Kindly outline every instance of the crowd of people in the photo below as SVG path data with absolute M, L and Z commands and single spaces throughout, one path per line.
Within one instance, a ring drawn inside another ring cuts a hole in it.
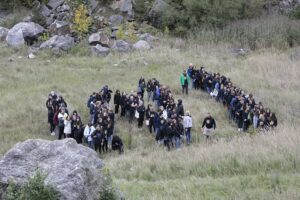
M 50 131 L 51 135 L 58 135 L 58 139 L 69 138 L 74 138 L 78 144 L 87 143 L 90 148 L 93 148 L 97 151 L 102 152 L 106 152 L 109 150 L 118 150 L 121 154 L 123 151 L 123 143 L 121 138 L 116 135 L 112 136 L 113 129 L 114 123 L 114 119 L 111 114 L 110 110 L 106 109 L 107 101 L 107 97 L 102 94 L 100 100 L 97 94 L 95 94 L 96 99 L 92 99 L 88 106 L 92 107 L 94 106 L 96 110 L 94 114 L 94 118 L 85 127 L 82 122 L 81 117 L 75 109 L 72 113 L 69 113 L 66 101 L 64 99 L 61 95 L 57 95 L 53 90 L 48 96 L 48 98 L 46 102 L 46 106 L 48 110 L 48 122 L 50 125 Z M 102 122 L 100 119 L 101 116 Z
M 124 145 L 122 139 L 116 135 L 114 130 L 116 114 L 122 119 L 127 120 L 130 125 L 136 123 L 138 128 L 142 128 L 146 124 L 149 133 L 153 135 L 157 143 L 166 147 L 168 150 L 175 149 L 179 150 L 184 142 L 190 146 L 193 120 L 189 111 L 185 111 L 182 99 L 175 100 L 170 88 L 162 84 L 155 78 L 146 80 L 142 77 L 138 80 L 136 91 L 128 93 L 116 90 L 113 96 L 114 111 L 110 106 L 113 91 L 106 85 L 98 92 L 94 92 L 88 97 L 87 106 L 89 110 L 89 119 L 86 127 L 83 124 L 80 116 L 75 109 L 71 114 L 68 110 L 67 104 L 63 97 L 52 91 L 49 95 L 46 104 L 48 111 L 48 122 L 50 125 L 50 131 L 53 136 L 57 131 L 58 139 L 67 138 L 74 138 L 80 144 L 85 143 L 91 148 L 101 153 L 111 150 L 118 150 L 121 154 L 124 150 Z M 182 93 L 187 95 L 190 88 L 201 90 L 208 93 L 225 107 L 227 108 L 229 118 L 236 122 L 239 132 L 246 131 L 250 125 L 259 130 L 269 130 L 277 126 L 277 119 L 275 113 L 268 108 L 265 108 L 261 102 L 256 102 L 252 94 L 246 94 L 245 91 L 234 85 L 230 79 L 218 73 L 212 73 L 208 72 L 202 67 L 198 70 L 191 62 L 187 68 L 180 76 L 180 83 L 182 87 Z M 211 139 L 213 132 L 216 128 L 216 122 L 209 112 L 202 122 L 203 134 L 207 140 Z
M 255 128 L 264 131 L 269 130 L 277 126 L 277 118 L 275 113 L 268 108 L 263 106 L 262 102 L 257 102 L 252 94 L 246 94 L 246 92 L 237 86 L 234 85 L 229 78 L 225 76 L 218 73 L 213 73 L 207 72 L 202 66 L 198 70 L 191 62 L 186 70 L 184 70 L 180 78 L 180 80 L 183 90 L 183 94 L 186 89 L 186 95 L 189 88 L 199 89 L 208 93 L 225 107 L 226 107 L 228 111 L 228 115 L 232 120 L 236 122 L 239 132 L 246 131 L 251 124 Z
M 185 114 L 183 103 L 181 99 L 176 102 L 171 91 L 167 86 L 163 85 L 155 78 L 150 79 L 146 81 L 142 76 L 138 82 L 137 90 L 128 94 L 125 92 L 116 91 L 114 96 L 115 114 L 120 113 L 121 118 L 127 118 L 130 125 L 135 121 L 136 121 L 138 128 L 142 128 L 145 124 L 151 134 L 153 134 L 158 144 L 162 144 L 169 150 L 173 148 L 180 149 L 183 142 L 183 138 L 186 137 L 186 144 L 189 145 L 191 141 L 192 118 L 188 110 Z M 147 100 L 147 107 L 145 105 Z

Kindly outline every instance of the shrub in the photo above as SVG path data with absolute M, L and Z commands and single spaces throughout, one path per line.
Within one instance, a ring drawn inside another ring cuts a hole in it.
M 115 188 L 113 186 L 113 182 L 108 168 L 104 168 L 103 171 L 103 176 L 104 174 L 102 187 L 100 192 L 100 196 L 99 200 L 114 200 L 118 199 L 117 196 Z
M 17 186 L 16 184 L 12 183 L 10 183 L 5 194 L 4 200 L 58 200 L 58 195 L 56 191 L 51 187 L 50 186 L 46 186 L 44 182 L 46 177 L 43 173 L 38 170 L 34 176 L 28 180 L 28 182 L 21 186 Z
M 75 11 L 75 13 L 73 23 L 74 23 L 73 28 L 75 32 L 80 36 L 78 37 L 82 37 L 85 35 L 89 32 L 89 29 L 92 24 L 92 20 L 91 17 L 88 16 L 88 11 L 85 5 L 81 4 Z

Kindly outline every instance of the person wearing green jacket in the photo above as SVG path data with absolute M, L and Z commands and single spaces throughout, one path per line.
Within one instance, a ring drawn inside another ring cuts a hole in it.
M 187 96 L 188 94 L 188 88 L 190 84 L 190 78 L 187 73 L 186 70 L 184 70 L 180 77 L 180 80 L 182 88 L 182 91 L 183 95 L 185 90 L 186 94 Z

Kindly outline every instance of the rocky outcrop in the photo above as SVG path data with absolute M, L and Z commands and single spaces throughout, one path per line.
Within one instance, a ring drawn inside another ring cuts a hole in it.
M 144 40 L 141 40 L 137 42 L 133 45 L 133 49 L 138 50 L 149 50 L 151 47 L 148 42 Z
M 117 26 L 123 23 L 124 18 L 122 17 L 124 16 L 118 15 L 113 15 L 109 17 L 109 22 L 110 22 L 112 26 Z
M 48 4 L 47 5 L 50 9 L 55 10 L 65 2 L 65 0 L 49 0 Z
M 56 20 L 49 26 L 50 33 L 54 35 L 65 35 L 70 33 L 71 31 L 71 24 L 69 22 Z
M 57 50 L 61 50 L 66 51 L 73 47 L 75 44 L 74 38 L 69 36 L 61 36 L 55 35 L 48 40 L 41 44 L 40 48 L 45 49 L 45 48 Z
M 10 46 L 17 47 L 22 45 L 26 42 L 25 41 L 28 43 L 32 43 L 32 41 L 37 40 L 38 36 L 40 36 L 45 30 L 43 27 L 38 24 L 31 22 L 22 22 L 17 24 L 9 30 L 7 34 L 6 41 Z
M 8 33 L 9 29 L 2 27 L 0 27 L 0 41 L 4 41 L 5 40 Z
M 127 14 L 128 19 L 133 19 L 134 17 L 133 2 L 133 0 L 121 0 L 120 11 Z
M 95 33 L 91 35 L 90 34 L 89 41 L 88 39 L 90 45 L 95 45 L 100 44 L 101 46 L 108 47 L 110 46 L 110 40 L 108 36 L 105 33 L 101 32 L 97 32 L 99 33 Z
M 101 188 L 104 182 L 101 170 L 104 165 L 102 161 L 99 158 L 96 152 L 88 148 L 78 144 L 72 139 L 67 139 L 58 141 L 36 140 L 29 140 L 16 144 L 9 152 L 8 151 L 0 162 L 0 199 L 7 188 L 9 181 L 14 181 L 17 185 L 21 185 L 36 173 L 37 168 L 48 176 L 45 178 L 45 184 L 50 185 L 59 193 L 61 200 L 75 200 L 79 199 L 92 200 L 99 199 Z
M 165 9 L 167 9 L 168 5 L 167 1 L 165 0 L 155 0 L 148 14 L 150 21 L 154 26 L 159 27 L 162 25 L 162 14 Z
M 106 47 L 100 46 L 102 45 L 97 44 L 96 46 L 91 47 L 91 49 L 92 55 L 97 56 L 104 56 L 104 57 L 108 55 L 110 51 L 110 49 Z
M 142 40 L 146 41 L 150 44 L 157 40 L 158 40 L 158 38 L 148 33 L 145 33 L 139 36 L 140 40 Z
M 131 47 L 131 45 L 125 41 L 121 40 L 116 40 L 113 45 L 112 48 L 114 50 L 120 52 L 126 52 L 130 51 Z

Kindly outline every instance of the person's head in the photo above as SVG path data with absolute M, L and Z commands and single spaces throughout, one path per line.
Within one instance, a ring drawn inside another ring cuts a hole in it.
M 211 115 L 209 111 L 207 114 L 207 117 L 211 117 Z
M 189 63 L 189 67 L 192 68 L 194 66 L 193 63 Z
M 74 110 L 73 113 L 73 115 L 77 115 L 78 114 L 76 110 Z
M 186 116 L 190 116 L 190 112 L 188 111 L 186 111 Z
M 183 75 L 186 75 L 187 74 L 186 70 L 183 70 Z
M 89 126 L 87 127 L 91 127 L 92 125 L 92 123 L 90 121 L 87 125 Z
M 99 132 L 100 129 L 100 125 L 97 125 L 96 128 Z
M 120 92 L 118 88 L 116 91 L 116 94 L 120 94 Z
M 180 99 L 178 99 L 178 103 L 179 105 L 182 104 L 182 100 Z

